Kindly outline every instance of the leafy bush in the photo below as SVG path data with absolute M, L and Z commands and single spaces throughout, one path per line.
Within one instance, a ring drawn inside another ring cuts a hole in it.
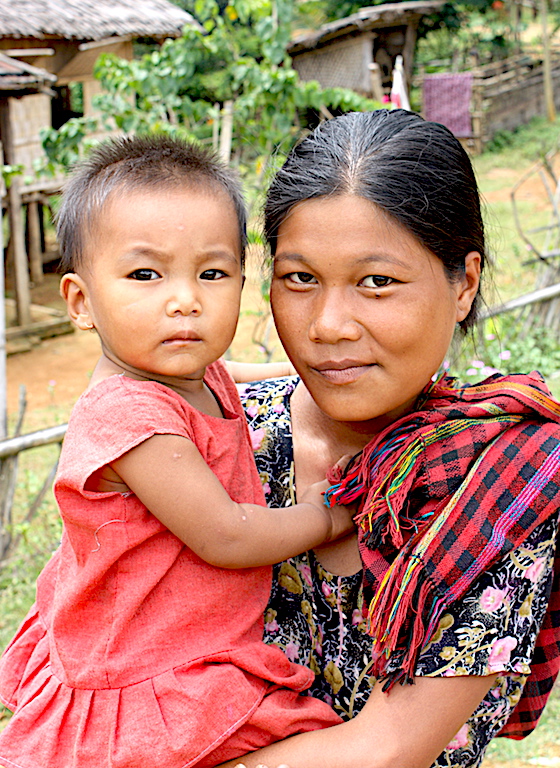
M 548 328 L 533 328 L 520 333 L 520 324 L 516 317 L 511 314 L 503 314 L 487 321 L 484 328 L 477 336 L 469 337 L 465 340 L 459 354 L 447 366 L 452 374 L 464 382 L 474 383 L 498 371 L 505 374 L 512 373 L 526 373 L 536 369 L 545 379 L 560 370 L 560 345 L 554 333 Z
M 560 144 L 560 122 L 558 118 L 553 124 L 544 117 L 535 117 L 526 125 L 520 126 L 513 131 L 499 130 L 485 146 L 484 150 L 485 154 L 500 153 L 505 152 L 506 161 L 510 162 L 513 154 L 532 160 L 536 160 L 542 157 L 549 151 Z

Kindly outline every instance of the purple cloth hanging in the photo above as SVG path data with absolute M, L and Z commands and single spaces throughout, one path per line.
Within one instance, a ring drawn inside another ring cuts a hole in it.
M 426 75 L 423 82 L 423 116 L 428 120 L 443 124 L 448 128 L 458 137 L 470 137 L 472 133 L 470 107 L 472 88 L 472 74 L 468 72 L 449 73 Z

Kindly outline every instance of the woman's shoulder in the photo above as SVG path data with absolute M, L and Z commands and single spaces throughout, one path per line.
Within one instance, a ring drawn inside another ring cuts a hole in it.
M 283 507 L 295 503 L 290 398 L 299 380 L 296 376 L 255 382 L 243 385 L 239 390 L 248 425 L 255 459 L 268 504 L 275 507 Z
M 272 379 L 268 379 L 240 385 L 238 387 L 239 394 L 244 408 L 247 415 L 252 418 L 258 414 L 254 412 L 256 406 L 278 405 L 281 403 L 285 405 L 289 405 L 289 400 L 299 381 L 299 377 L 294 376 Z
M 286 377 L 282 378 L 260 381 L 243 385 L 239 388 L 239 392 L 247 421 L 251 431 L 262 429 L 269 431 L 273 430 L 282 432 L 287 431 L 291 437 L 291 418 L 290 399 L 299 381 L 299 377 Z M 253 445 L 254 449 L 258 451 L 258 446 Z

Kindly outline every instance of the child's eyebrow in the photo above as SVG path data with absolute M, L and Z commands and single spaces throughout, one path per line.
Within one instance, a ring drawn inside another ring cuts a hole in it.
M 157 259 L 164 262 L 168 262 L 175 258 L 174 254 L 148 246 L 137 246 L 119 255 L 119 260 L 124 262 L 131 261 L 139 257 L 148 257 Z M 220 248 L 216 248 L 203 251 L 195 255 L 196 260 L 202 262 L 210 258 L 218 258 L 238 264 L 240 260 L 240 255 Z
M 142 246 L 138 246 L 119 254 L 119 260 L 125 261 L 134 259 L 140 256 L 154 257 L 159 259 L 168 260 L 172 258 L 172 255 L 148 246 L 144 247 Z

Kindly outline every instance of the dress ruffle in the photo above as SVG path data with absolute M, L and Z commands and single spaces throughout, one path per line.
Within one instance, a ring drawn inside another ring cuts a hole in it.
M 18 709 L 0 736 L 0 762 L 10 768 L 135 768 L 141 765 L 160 765 L 166 768 L 184 768 L 214 750 L 251 717 L 265 695 L 278 685 L 297 691 L 307 688 L 313 676 L 310 670 L 291 663 L 279 649 L 256 644 L 196 660 L 123 688 L 91 689 L 73 688 L 60 681 L 52 672 L 49 654 L 49 639 L 34 606 L 2 658 L 0 665 L 0 685 L 5 705 Z M 325 704 L 309 698 L 317 703 L 317 717 L 324 720 Z

